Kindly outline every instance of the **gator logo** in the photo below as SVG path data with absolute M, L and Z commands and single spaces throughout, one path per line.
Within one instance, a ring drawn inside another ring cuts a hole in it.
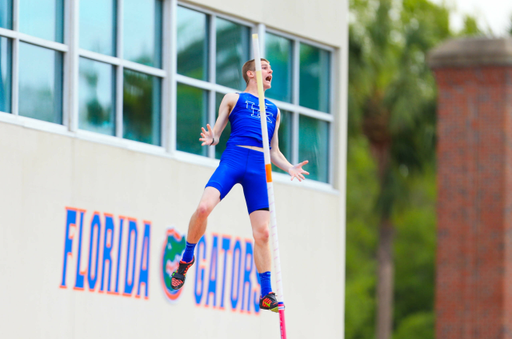
M 161 260 L 162 286 L 168 300 L 172 303 L 176 302 L 180 295 L 183 289 L 176 291 L 171 288 L 171 280 L 172 274 L 178 267 L 182 253 L 186 247 L 186 242 L 185 235 L 179 234 L 175 228 L 169 228 L 166 233 L 166 237 L 162 251 Z

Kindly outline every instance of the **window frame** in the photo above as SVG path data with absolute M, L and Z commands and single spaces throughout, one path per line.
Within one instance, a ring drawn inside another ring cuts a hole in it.
M 328 166 L 328 180 L 326 184 L 332 185 L 334 177 L 334 163 L 332 160 L 334 157 L 334 124 L 336 123 L 334 94 L 335 84 L 334 82 L 335 76 L 333 64 L 336 56 L 336 51 L 334 48 L 303 38 L 292 35 L 266 26 L 265 31 L 274 35 L 283 37 L 292 41 L 292 103 L 271 99 L 279 108 L 286 110 L 292 113 L 293 126 L 292 129 L 292 156 L 291 163 L 297 163 L 306 159 L 299 159 L 299 118 L 301 115 L 328 122 L 329 126 L 329 137 L 327 157 L 329 161 Z M 329 74 L 329 102 L 330 112 L 326 113 L 305 107 L 299 105 L 300 79 L 300 43 L 308 44 L 313 47 L 321 49 L 330 52 L 331 59 Z M 260 39 L 263 46 L 265 45 L 265 35 L 261 34 L 264 38 Z M 267 55 L 264 46 L 262 55 Z M 318 180 L 317 183 L 323 183 Z
M 124 69 L 130 70 L 159 78 L 161 83 L 160 90 L 160 145 L 144 144 L 153 147 L 163 147 L 165 138 L 164 120 L 166 107 L 163 99 L 164 93 L 165 80 L 169 73 L 163 60 L 169 57 L 163 43 L 161 52 L 162 64 L 160 68 L 145 65 L 130 61 L 123 58 L 124 48 L 124 35 L 123 30 L 124 26 L 123 7 L 124 0 L 116 0 L 116 18 L 115 22 L 116 26 L 115 30 L 116 38 L 116 56 L 110 56 L 86 50 L 79 47 L 79 0 L 65 0 L 73 2 L 75 6 L 73 15 L 75 16 L 73 31 L 73 48 L 72 55 L 75 65 L 71 73 L 76 76 L 74 87 L 73 106 L 73 118 L 70 123 L 70 131 L 78 133 L 84 132 L 78 128 L 79 115 L 78 104 L 78 89 L 79 67 L 79 58 L 85 58 L 93 61 L 102 62 L 114 66 L 115 72 L 115 132 L 114 136 L 106 136 L 120 139 L 136 143 L 143 143 L 141 142 L 123 138 L 123 101 Z M 166 3 L 169 1 L 162 0 L 162 42 L 165 41 L 165 24 L 168 20 L 166 9 Z
M 292 103 L 272 99 L 278 108 L 291 112 L 292 127 L 291 162 L 298 163 L 299 116 L 303 115 L 329 123 L 328 183 L 313 181 L 306 186 L 333 191 L 334 156 L 335 124 L 338 119 L 335 92 L 336 70 L 339 54 L 335 48 L 272 28 L 260 23 L 255 23 L 177 0 L 162 0 L 162 27 L 161 68 L 152 67 L 123 59 L 123 4 L 124 0 L 117 0 L 116 13 L 116 56 L 105 55 L 79 48 L 79 16 L 80 0 L 64 0 L 64 41 L 60 43 L 39 38 L 19 32 L 19 0 L 12 0 L 12 29 L 0 28 L 0 36 L 11 39 L 12 45 L 11 113 L 0 111 L 0 122 L 6 122 L 69 136 L 168 157 L 205 166 L 216 166 L 219 160 L 215 159 L 215 147 L 208 147 L 208 157 L 183 152 L 176 149 L 177 105 L 177 87 L 179 83 L 199 88 L 208 91 L 208 122 L 213 125 L 217 116 L 216 93 L 223 95 L 237 90 L 216 83 L 216 17 L 249 27 L 250 34 L 259 33 L 261 53 L 265 57 L 265 38 L 267 32 L 288 39 L 292 42 Z M 20 41 L 57 51 L 63 54 L 62 125 L 25 117 L 19 115 L 19 47 Z M 161 80 L 160 108 L 160 145 L 152 145 L 123 138 L 123 72 L 125 68 L 134 71 L 157 77 Z M 115 134 L 111 136 L 79 129 L 79 67 L 80 57 L 112 65 L 115 70 Z M 177 13 L 178 6 L 197 11 L 209 16 L 208 29 L 208 81 L 191 78 L 177 73 Z M 329 75 L 330 92 L 329 96 L 330 114 L 299 106 L 299 56 L 300 42 L 329 52 L 331 56 Z M 289 178 L 285 174 L 275 173 L 279 182 L 288 182 Z M 249 44 L 249 55 L 253 55 L 252 44 Z
M 216 93 L 225 94 L 238 90 L 236 89 L 227 87 L 216 83 L 216 18 L 220 18 L 250 28 L 250 34 L 257 33 L 258 27 L 254 23 L 225 15 L 186 3 L 177 2 L 177 5 L 185 8 L 203 13 L 209 16 L 208 23 L 208 80 L 201 80 L 178 74 L 177 69 L 177 53 L 175 53 L 176 63 L 176 67 L 173 75 L 175 86 L 179 83 L 199 88 L 208 92 L 208 114 L 207 121 L 212 127 L 215 122 L 218 108 L 216 105 Z M 175 144 L 173 150 L 178 156 L 195 156 L 205 158 L 203 156 L 191 154 L 177 150 Z M 211 159 L 215 160 L 215 146 L 208 148 L 207 157 Z M 249 55 L 253 55 L 252 44 L 249 44 Z M 177 93 L 173 93 L 173 102 L 177 102 Z M 175 115 L 173 122 L 176 127 L 177 119 Z M 176 140 L 177 132 L 171 138 Z M 174 42 L 177 36 L 177 28 L 176 29 Z
M 0 36 L 11 39 L 12 43 L 12 67 L 11 72 L 12 76 L 11 83 L 11 112 L 1 112 L 0 117 L 0 121 L 11 122 L 16 122 L 31 127 L 39 128 L 53 132 L 62 133 L 66 132 L 66 122 L 68 121 L 70 113 L 67 104 L 68 103 L 70 74 L 67 70 L 69 62 L 69 53 L 70 49 L 69 45 L 70 35 L 67 28 L 69 24 L 69 17 L 68 13 L 71 0 L 63 0 L 64 10 L 63 26 L 64 32 L 63 43 L 56 42 L 32 36 L 19 31 L 19 0 L 13 0 L 12 5 L 12 30 L 3 28 L 0 28 Z M 19 49 L 20 43 L 27 43 L 35 46 L 49 49 L 61 53 L 63 57 L 62 72 L 63 76 L 62 81 L 62 124 L 57 124 L 36 119 L 25 117 L 19 115 Z

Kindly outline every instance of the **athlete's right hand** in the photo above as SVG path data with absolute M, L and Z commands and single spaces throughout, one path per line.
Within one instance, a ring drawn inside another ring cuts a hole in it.
M 202 146 L 209 145 L 207 146 L 212 146 L 217 144 L 219 140 L 215 140 L 214 133 L 209 124 L 207 124 L 207 130 L 204 129 L 204 127 L 202 127 L 201 138 L 199 138 L 199 141 L 202 141 Z

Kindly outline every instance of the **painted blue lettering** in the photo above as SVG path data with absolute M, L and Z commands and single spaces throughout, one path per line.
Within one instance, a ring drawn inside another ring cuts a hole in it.
M 118 242 L 117 264 L 116 273 L 116 278 L 115 293 L 119 295 L 119 274 L 120 270 L 121 254 L 122 243 L 123 227 L 124 218 L 120 216 L 120 224 Z
M 126 254 L 126 262 L 125 279 L 125 283 L 123 295 L 127 296 L 131 296 L 135 282 L 135 270 L 137 247 L 137 225 L 136 220 L 129 219 L 128 232 L 128 244 Z M 133 243 L 133 252 L 131 249 Z M 129 266 L 131 261 L 131 267 Z
M 231 305 L 234 311 L 237 307 L 239 298 L 240 276 L 242 260 L 242 253 L 241 244 L 240 240 L 236 240 L 233 250 L 233 262 L 232 269 L 231 292 Z M 238 263 L 238 268 L 236 264 L 236 263 Z
M 253 289 L 253 303 L 254 309 L 256 313 L 259 313 L 260 309 L 259 305 L 259 301 L 261 293 L 260 279 L 259 278 L 258 272 L 255 265 L 253 270 L 255 278 L 256 283 Z
M 114 225 L 113 216 L 105 213 L 105 226 L 103 251 L 102 270 L 102 275 L 100 288 L 100 292 L 104 292 L 105 269 L 108 261 L 108 273 L 107 292 L 111 292 L 111 283 L 112 261 L 112 256 L 111 251 L 113 246 L 114 230 Z
M 222 245 L 221 249 L 224 251 L 223 268 L 222 284 L 220 309 L 221 308 L 222 310 L 224 307 L 225 292 L 225 288 L 227 265 L 227 260 L 228 254 L 230 251 L 231 238 L 227 237 L 223 237 L 222 240 Z
M 253 250 L 251 241 L 245 241 L 245 251 L 244 270 L 242 288 L 242 298 L 241 311 L 244 311 L 244 306 L 247 305 L 247 312 L 250 312 L 250 308 L 251 303 L 250 303 L 252 288 L 251 280 L 250 275 L 253 269 L 254 264 L 253 263 Z M 247 287 L 247 302 L 244 303 L 246 294 L 246 285 Z
M 81 268 L 82 239 L 83 229 L 83 223 L 84 215 L 85 211 L 80 211 L 80 224 L 79 237 L 78 252 L 77 257 L 76 274 L 75 285 L 74 289 L 83 290 L 84 288 L 84 277 L 86 273 L 86 270 L 82 271 Z
M 141 254 L 139 276 L 139 280 L 137 292 L 136 296 L 139 297 L 140 295 L 140 290 L 141 284 L 144 284 L 145 290 L 145 295 L 144 293 L 145 298 L 148 298 L 149 274 L 149 264 L 150 242 L 150 231 L 151 225 L 149 222 L 145 222 L 144 225 L 145 228 L 144 231 Z
M 217 280 L 218 254 L 218 236 L 214 234 L 212 241 L 212 249 L 210 259 L 210 271 L 208 285 L 208 289 L 206 299 L 206 304 L 208 307 L 209 303 L 210 294 L 213 294 L 213 307 L 216 307 Z
M 95 289 L 97 278 L 98 267 L 99 251 L 101 231 L 101 222 L 99 213 L 94 213 L 91 223 L 90 242 L 89 249 L 88 272 L 88 284 L 91 291 Z M 96 245 L 93 241 L 96 233 Z M 93 254 L 95 259 L 93 264 Z M 95 250 L 96 253 L 94 253 L 94 248 Z
M 68 256 L 72 254 L 73 234 L 70 238 L 70 227 L 74 227 L 76 232 L 76 210 L 72 209 L 67 209 L 66 219 L 66 223 L 65 240 L 64 249 L 63 268 L 62 279 L 60 287 L 66 288 L 66 280 L 67 264 L 67 260 Z
M 202 297 L 204 289 L 204 277 L 205 269 L 201 263 L 202 261 L 206 259 L 206 254 L 207 246 L 205 237 L 203 236 L 197 244 L 196 247 L 196 269 L 194 289 L 195 301 L 198 306 L 201 302 Z M 202 258 L 200 257 L 202 253 Z

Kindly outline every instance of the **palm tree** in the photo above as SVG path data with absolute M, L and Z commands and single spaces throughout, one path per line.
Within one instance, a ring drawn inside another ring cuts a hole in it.
M 404 181 L 405 175 L 417 173 L 428 161 L 433 162 L 435 126 L 435 87 L 433 78 L 425 60 L 427 51 L 449 35 L 448 20 L 448 11 L 425 0 L 404 0 L 398 10 L 393 0 L 353 0 L 356 5 L 351 8 L 364 10 L 355 16 L 363 19 L 351 29 L 350 78 L 350 104 L 351 114 L 359 115 L 351 118 L 351 127 L 360 126 L 362 132 L 368 141 L 371 152 L 377 166 L 379 189 L 376 206 L 379 217 L 379 232 L 377 250 L 378 271 L 377 292 L 376 337 L 380 339 L 389 339 L 392 333 L 393 319 L 393 296 L 394 280 L 393 244 L 394 232 L 392 215 L 397 202 L 406 199 L 407 187 Z M 375 8 L 373 15 L 368 15 L 368 8 Z

